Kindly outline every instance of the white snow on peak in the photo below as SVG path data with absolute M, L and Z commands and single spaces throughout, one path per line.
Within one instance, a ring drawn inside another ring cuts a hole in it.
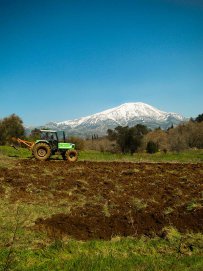
M 147 104 L 141 103 L 142 102 L 138 102 L 136 103 L 126 103 L 119 106 L 115 108 L 110 109 L 97 114 L 98 116 L 102 114 L 107 116 L 110 117 L 118 119 L 123 118 L 127 120 L 133 117 L 151 117 L 155 116 L 158 117 L 162 116 L 164 112 L 161 111 Z
M 91 125 L 95 124 L 100 121 L 111 120 L 119 125 L 127 125 L 128 121 L 132 120 L 133 119 L 153 119 L 157 120 L 162 121 L 166 120 L 169 116 L 172 116 L 176 118 L 181 121 L 184 119 L 181 115 L 174 113 L 168 113 L 160 110 L 150 105 L 141 102 L 138 102 L 134 103 L 125 103 L 117 107 L 113 108 L 85 117 L 80 118 L 78 119 L 65 121 L 57 123 L 57 127 L 59 125 L 67 125 L 73 128 L 74 128 L 80 125 L 87 124 Z

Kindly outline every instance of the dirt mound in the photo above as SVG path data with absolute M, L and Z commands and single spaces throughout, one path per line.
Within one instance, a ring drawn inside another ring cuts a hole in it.
M 147 236 L 162 235 L 162 229 L 167 226 L 173 226 L 181 232 L 203 232 L 203 209 L 197 210 L 194 212 L 185 212 L 182 210 L 168 217 L 165 216 L 159 212 L 147 213 L 149 212 L 133 212 L 128 209 L 121 209 L 109 216 L 105 216 L 100 206 L 95 206 L 93 207 L 87 206 L 84 208 L 79 208 L 73 215 L 57 214 L 48 219 L 37 219 L 36 224 L 38 230 L 42 230 L 48 233 L 49 236 L 56 238 L 60 238 L 65 235 L 67 235 L 78 240 L 101 239 L 108 240 L 115 236 L 130 236 L 145 235 Z

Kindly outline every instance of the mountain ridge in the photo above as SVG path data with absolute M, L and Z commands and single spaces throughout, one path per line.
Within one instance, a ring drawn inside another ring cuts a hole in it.
M 59 130 L 65 130 L 70 135 L 80 136 L 85 137 L 91 136 L 93 134 L 97 134 L 101 136 L 106 134 L 108 129 L 112 129 L 118 126 L 133 126 L 137 124 L 141 124 L 145 125 L 149 128 L 153 129 L 159 127 L 163 129 L 167 129 L 173 125 L 177 125 L 187 119 L 179 114 L 175 113 L 162 111 L 152 106 L 145 103 L 139 102 L 131 103 L 125 103 L 113 108 L 108 109 L 98 113 L 84 117 L 76 119 L 59 122 L 50 122 L 45 125 L 47 128 Z

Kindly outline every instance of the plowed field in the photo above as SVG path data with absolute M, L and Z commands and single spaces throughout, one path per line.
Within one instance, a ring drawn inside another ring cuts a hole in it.
M 108 162 L 80 162 L 69 164 L 63 161 L 53 161 L 41 162 L 33 160 L 17 160 L 11 168 L 0 167 L 0 195 L 13 203 L 18 202 L 39 205 L 47 204 L 59 207 L 63 210 L 47 217 L 36 218 L 33 230 L 44 231 L 51 237 L 57 237 L 66 236 L 80 240 L 99 239 L 110 239 L 114 236 L 135 236 L 144 234 L 149 236 L 164 235 L 163 227 L 174 226 L 181 232 L 203 232 L 203 164 L 154 163 L 130 163 Z

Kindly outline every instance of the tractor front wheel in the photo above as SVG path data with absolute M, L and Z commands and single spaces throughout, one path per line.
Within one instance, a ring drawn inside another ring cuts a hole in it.
M 49 158 L 51 154 L 51 150 L 49 145 L 45 143 L 39 143 L 35 145 L 33 149 L 33 153 L 36 159 L 43 161 L 48 159 Z
M 76 150 L 67 150 L 65 156 L 66 156 L 66 160 L 69 162 L 76 162 L 78 158 L 78 154 Z

